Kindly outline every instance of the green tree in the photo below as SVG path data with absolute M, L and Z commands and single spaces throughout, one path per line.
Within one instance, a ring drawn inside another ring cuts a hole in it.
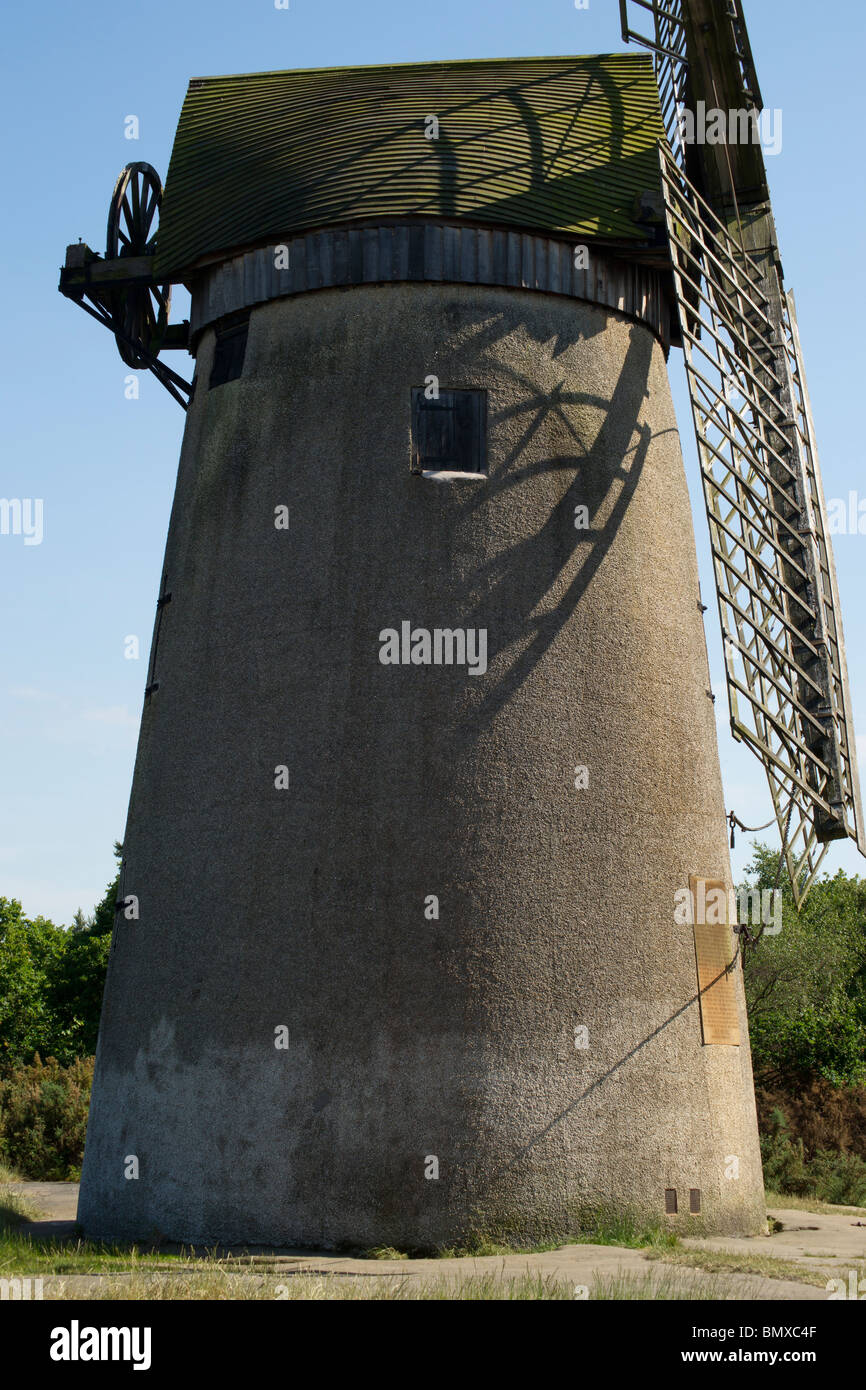
M 52 1056 L 62 1062 L 70 1062 L 76 1058 L 92 1056 L 95 1052 L 111 938 L 108 934 L 77 933 L 65 932 L 64 948 L 55 962 L 47 982 L 46 999 L 48 1014 L 53 1026 L 51 1045 L 45 1044 L 38 1049 L 43 1056 Z
M 804 1076 L 823 1076 L 836 1086 L 866 1082 L 866 880 L 840 872 L 815 881 L 800 913 L 795 908 L 789 884 L 780 878 L 783 895 L 782 929 L 778 936 L 763 935 L 756 949 L 745 948 L 744 970 L 755 1078 L 768 1085 Z M 756 844 L 747 887 L 764 889 L 773 888 L 777 880 L 779 853 Z
M 122 845 L 119 841 L 114 843 L 114 853 L 117 864 L 117 868 L 114 878 L 108 885 L 102 900 L 96 907 L 89 923 L 89 931 L 95 936 L 112 935 L 116 919 L 115 906 L 119 890 L 120 868 L 122 853 Z
M 78 909 L 69 931 L 41 917 L 27 918 L 19 901 L 0 897 L 0 1068 L 6 1071 L 19 1064 L 31 1062 L 37 1054 L 67 1065 L 79 1057 L 91 1056 L 95 1051 L 105 977 L 114 923 L 119 867 L 118 873 L 89 919 Z M 121 845 L 115 844 L 115 856 L 120 859 Z

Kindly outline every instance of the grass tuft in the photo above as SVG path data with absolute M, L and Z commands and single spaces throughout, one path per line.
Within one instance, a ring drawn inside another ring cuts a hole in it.
M 10 1171 L 5 1169 L 0 1174 L 0 1232 L 4 1229 L 17 1229 L 28 1222 L 40 1219 L 42 1212 L 31 1199 L 9 1187 L 8 1183 L 18 1181 L 13 1177 L 5 1176 Z
M 578 1229 L 572 1238 L 572 1243 L 608 1245 L 630 1248 L 676 1249 L 679 1244 L 679 1235 L 670 1229 L 659 1219 L 653 1216 L 648 1217 L 635 1210 L 623 1207 L 604 1205 L 586 1209 L 580 1213 Z

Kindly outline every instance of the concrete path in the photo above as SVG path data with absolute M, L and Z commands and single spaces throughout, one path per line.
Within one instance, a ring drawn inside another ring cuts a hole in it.
M 351 1278 L 438 1281 L 455 1284 L 469 1276 L 492 1276 L 499 1280 L 513 1280 L 529 1274 L 571 1288 L 575 1298 L 585 1298 L 597 1278 L 607 1284 L 625 1276 L 658 1285 L 675 1285 L 689 1289 L 697 1296 L 708 1286 L 716 1296 L 763 1301 L 769 1300 L 826 1299 L 826 1290 L 794 1281 L 770 1279 L 748 1273 L 708 1273 L 702 1270 L 671 1266 L 660 1260 L 650 1260 L 644 1251 L 612 1246 L 583 1244 L 566 1246 L 556 1251 L 516 1255 L 397 1261 L 361 1260 L 335 1256 L 256 1257 L 256 1272 L 265 1267 L 272 1276 L 293 1274 L 340 1275 Z
M 768 1213 L 783 1226 L 769 1237 L 727 1237 L 685 1238 L 682 1243 L 687 1248 L 747 1253 L 751 1250 L 783 1259 L 792 1260 L 811 1268 L 827 1269 L 831 1274 L 866 1264 L 866 1211 L 854 1215 L 845 1211 L 816 1214 L 796 1209 L 774 1208 Z
M 713 1237 L 683 1240 L 683 1245 L 712 1249 L 738 1251 L 751 1247 L 770 1248 L 773 1254 L 783 1258 L 814 1258 L 825 1253 L 839 1259 L 866 1262 L 866 1210 L 858 1214 L 844 1210 L 818 1214 L 806 1211 L 781 1208 L 772 1208 L 769 1214 L 783 1226 L 770 1237 Z
M 58 1182 L 17 1182 L 0 1185 L 0 1191 L 9 1191 L 19 1195 L 41 1211 L 46 1219 L 59 1222 L 75 1221 L 77 1213 L 79 1184 Z
M 458 1282 L 468 1276 L 488 1276 L 508 1280 L 530 1273 L 574 1288 L 576 1298 L 598 1278 L 608 1281 L 621 1275 L 694 1286 L 696 1292 L 709 1283 L 721 1296 L 762 1300 L 827 1300 L 826 1287 L 742 1272 L 707 1272 L 664 1263 L 663 1259 L 649 1259 L 644 1251 L 612 1246 L 572 1245 L 550 1252 L 450 1259 L 396 1260 L 365 1260 L 327 1253 L 258 1251 L 235 1266 L 258 1281 L 278 1281 L 294 1275 L 341 1276 L 355 1280 L 432 1281 Z M 784 1228 L 772 1236 L 685 1238 L 682 1244 L 685 1249 L 728 1252 L 789 1260 L 815 1272 L 848 1280 L 848 1270 L 866 1262 L 866 1216 L 841 1212 L 821 1215 L 779 1208 L 770 1213 Z M 27 1224 L 35 1236 L 73 1235 L 79 1185 L 58 1183 L 18 1183 L 6 1185 L 39 1208 L 44 1218 Z M 87 1276 L 65 1277 L 66 1296 L 81 1296 L 90 1281 Z M 227 1251 L 230 1267 L 235 1262 Z

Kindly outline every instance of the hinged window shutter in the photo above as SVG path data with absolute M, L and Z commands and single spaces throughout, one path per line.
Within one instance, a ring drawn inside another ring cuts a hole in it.
M 486 393 L 482 391 L 460 390 L 440 390 L 438 398 L 428 400 L 423 389 L 417 388 L 412 391 L 412 469 L 417 472 L 442 470 L 479 473 L 485 470 L 485 455 Z

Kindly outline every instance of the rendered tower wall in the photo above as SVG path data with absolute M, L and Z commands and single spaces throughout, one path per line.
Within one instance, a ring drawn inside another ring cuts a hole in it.
M 702 1191 L 702 1222 L 714 1231 L 762 1229 L 763 1191 L 740 970 L 734 972 L 742 1045 L 703 1046 L 693 930 L 674 921 L 675 896 L 695 873 L 731 881 L 690 507 L 662 347 L 645 323 L 595 304 L 501 286 L 413 283 L 332 288 L 254 306 L 242 377 L 208 391 L 215 331 L 204 326 L 169 533 L 153 695 L 146 701 L 126 836 L 121 894 L 139 897 L 140 920 L 119 916 L 106 990 L 79 1214 L 88 1237 L 418 1248 L 455 1243 L 474 1230 L 530 1238 L 567 1231 L 579 1207 L 606 1200 L 663 1213 L 665 1189 Z M 486 390 L 488 479 L 441 483 L 410 473 L 410 392 L 433 373 L 444 388 Z M 381 664 L 379 632 L 408 620 L 414 628 L 486 629 L 489 667 Z M 289 507 L 289 530 L 275 528 L 276 507 Z M 575 529 L 578 505 L 589 508 L 590 529 Z M 289 768 L 289 789 L 275 788 L 275 768 Z M 575 766 L 589 769 L 589 787 L 575 788 Z M 124 1177 L 126 1156 L 138 1157 L 139 1177 Z M 438 920 L 424 915 L 431 894 L 439 898 Z

